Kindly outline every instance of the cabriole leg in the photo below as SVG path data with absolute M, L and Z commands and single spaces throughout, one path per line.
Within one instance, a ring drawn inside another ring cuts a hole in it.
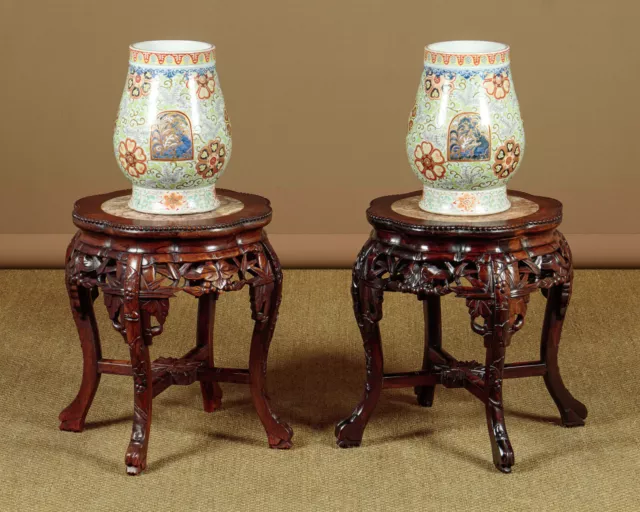
M 523 326 L 529 296 L 521 291 L 520 275 L 517 260 L 509 255 L 503 258 L 487 259 L 478 263 L 477 279 L 473 279 L 475 288 L 467 297 L 467 303 L 471 317 L 471 326 L 474 332 L 483 335 L 486 351 L 484 381 L 484 397 L 486 417 L 495 468 L 509 474 L 514 463 L 514 455 L 505 424 L 502 389 L 506 350 L 514 333 Z M 484 318 L 484 324 L 476 322 L 479 317 Z
M 251 396 L 258 415 L 267 433 L 270 448 L 287 449 L 292 446 L 291 439 L 293 435 L 292 429 L 272 412 L 266 389 L 266 373 L 269 348 L 276 324 L 282 293 L 282 274 L 278 259 L 268 241 L 264 240 L 263 245 L 266 261 L 264 270 L 267 278 L 272 278 L 271 282 L 265 283 L 255 283 L 251 285 L 250 296 L 252 311 L 252 317 L 255 322 L 251 345 L 249 367 Z
M 90 408 L 99 384 L 101 375 L 98 371 L 98 362 L 102 357 L 98 329 L 93 308 L 94 293 L 97 289 L 91 290 L 73 285 L 69 285 L 72 305 L 72 311 L 79 335 L 83 354 L 83 364 L 82 381 L 77 395 L 73 402 L 60 413 L 59 417 L 61 430 L 79 432 L 83 431 L 87 414 Z M 78 307 L 73 307 L 75 302 Z
M 337 424 L 335 431 L 338 447 L 345 448 L 360 446 L 365 428 L 374 411 L 382 391 L 384 375 L 383 370 L 383 356 L 379 326 L 378 322 L 382 319 L 382 307 L 383 293 L 381 289 L 372 287 L 362 280 L 361 274 L 367 253 L 367 245 L 359 256 L 353 271 L 352 294 L 355 316 L 362 336 L 366 365 L 366 379 L 364 395 L 350 416 Z
M 102 357 L 99 333 L 93 307 L 93 303 L 98 293 L 97 288 L 89 289 L 78 285 L 74 277 L 75 262 L 71 259 L 75 237 L 67 252 L 66 274 L 65 279 L 73 316 L 79 335 L 83 356 L 83 366 L 82 381 L 77 395 L 70 405 L 63 410 L 59 416 L 60 424 L 59 429 L 67 431 L 81 432 L 84 428 L 86 416 L 90 408 L 99 384 L 101 375 L 98 371 L 98 362 Z
M 148 346 L 149 341 L 144 334 L 143 324 L 149 323 L 143 320 L 139 298 L 142 255 L 136 254 L 128 256 L 124 273 L 124 296 L 123 313 L 126 341 L 129 347 L 134 383 L 134 414 L 131 438 L 125 457 L 127 473 L 131 475 L 140 474 L 146 467 L 148 446 L 151 423 L 152 405 L 153 394 L 151 365 Z
M 587 416 L 587 409 L 583 404 L 574 398 L 564 384 L 559 371 L 558 358 L 559 346 L 563 324 L 572 289 L 571 276 L 568 282 L 555 286 L 548 290 L 547 297 L 547 302 L 541 342 L 541 360 L 546 363 L 547 371 L 544 377 L 545 384 L 557 407 L 561 416 L 562 425 L 566 427 L 582 426 Z

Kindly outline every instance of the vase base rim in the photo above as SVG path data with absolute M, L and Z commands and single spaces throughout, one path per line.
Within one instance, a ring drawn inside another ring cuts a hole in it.
M 211 212 L 220 206 L 220 200 L 216 197 L 215 185 L 193 189 L 150 189 L 133 185 L 132 194 L 128 204 L 129 208 L 138 212 L 151 214 L 166 215 L 184 215 Z
M 510 208 L 511 204 L 507 196 L 507 186 L 481 191 L 459 191 L 436 189 L 424 185 L 423 194 L 419 204 L 420 209 L 430 213 L 451 216 L 482 216 L 502 213 Z

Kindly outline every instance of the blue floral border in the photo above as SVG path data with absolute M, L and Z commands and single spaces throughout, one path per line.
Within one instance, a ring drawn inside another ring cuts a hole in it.
M 207 72 L 215 71 L 216 66 L 213 63 L 211 66 L 201 67 L 182 68 L 176 67 L 150 67 L 129 65 L 129 73 L 138 73 L 136 74 L 150 73 L 154 77 L 160 74 L 166 77 L 171 78 L 177 75 L 203 74 Z
M 482 76 L 483 78 L 488 74 L 495 74 L 506 73 L 510 78 L 510 67 L 509 65 L 496 68 L 471 69 L 467 68 L 454 69 L 448 68 L 433 67 L 430 65 L 425 65 L 424 68 L 427 72 L 431 71 L 436 77 L 445 76 L 445 78 L 452 78 L 455 76 L 461 76 L 466 79 L 470 78 L 471 76 L 478 75 Z

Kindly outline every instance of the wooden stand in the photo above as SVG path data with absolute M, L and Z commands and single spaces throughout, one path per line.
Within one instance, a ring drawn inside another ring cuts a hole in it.
M 445 217 L 424 212 L 418 208 L 419 192 L 375 199 L 366 213 L 374 231 L 361 251 L 354 266 L 352 292 L 355 314 L 364 342 L 367 373 L 364 397 L 351 415 L 336 426 L 337 444 L 342 447 L 359 446 L 366 426 L 384 388 L 415 387 L 418 403 L 427 407 L 432 405 L 436 385 L 465 388 L 484 403 L 494 463 L 499 470 L 508 473 L 514 463 L 514 456 L 505 425 L 502 394 L 502 379 L 542 376 L 559 410 L 563 426 L 582 426 L 587 415 L 586 407 L 574 398 L 563 384 L 558 367 L 558 350 L 563 322 L 571 295 L 573 272 L 569 245 L 557 229 L 562 219 L 562 205 L 559 201 L 512 191 L 509 196 L 514 207 L 509 211 L 485 217 Z M 425 322 L 425 348 L 422 370 L 408 373 L 384 374 L 379 322 L 381 317 L 384 291 L 411 293 L 423 302 Z M 484 363 L 457 360 L 442 348 L 440 297 L 450 293 L 466 300 L 471 319 L 471 329 L 484 338 L 486 357 Z M 530 293 L 541 290 L 547 299 L 539 360 L 505 365 L 505 352 L 513 334 L 523 327 Z
M 188 385 L 198 381 L 202 390 L 204 411 L 211 412 L 220 407 L 222 396 L 219 382 L 249 384 L 254 405 L 267 433 L 269 446 L 273 448 L 290 448 L 293 431 L 271 411 L 266 394 L 266 371 L 268 351 L 276 323 L 282 288 L 282 274 L 279 262 L 263 229 L 271 220 L 271 209 L 267 200 L 259 196 L 219 190 L 223 204 L 222 208 L 208 214 L 169 216 L 149 216 L 126 209 L 126 191 L 84 198 L 75 203 L 73 221 L 79 229 L 67 250 L 66 281 L 73 315 L 82 345 L 84 365 L 81 387 L 76 398 L 60 415 L 60 429 L 78 432 L 82 430 L 102 374 L 133 375 L 134 389 L 134 414 L 132 434 L 125 460 L 128 474 L 139 474 L 146 467 L 153 398 L 172 385 Z M 220 292 L 238 290 L 246 285 L 250 287 L 252 317 L 255 322 L 248 369 L 222 368 L 214 365 L 213 330 L 216 303 Z M 181 290 L 198 298 L 198 317 L 196 346 L 180 358 L 160 358 L 151 362 L 148 349 L 154 337 L 162 333 L 169 309 L 169 299 Z M 104 301 L 115 329 L 122 334 L 130 349 L 131 361 L 103 359 L 93 304 L 100 291 L 104 294 Z

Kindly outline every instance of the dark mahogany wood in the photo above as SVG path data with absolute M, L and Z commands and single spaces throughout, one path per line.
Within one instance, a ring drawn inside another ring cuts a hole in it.
M 441 313 L 441 305 L 440 296 L 432 295 L 426 297 L 423 301 L 423 308 L 425 323 L 425 331 L 423 365 L 423 371 L 432 372 L 433 368 L 430 353 L 430 348 L 440 349 L 442 342 Z M 425 407 L 431 407 L 434 398 L 435 388 L 435 383 L 432 385 L 415 386 L 415 391 L 417 398 L 419 404 Z
M 364 396 L 351 415 L 336 426 L 337 444 L 342 447 L 360 446 L 367 422 L 373 413 L 383 388 L 414 387 L 419 405 L 432 406 L 436 384 L 454 388 L 465 388 L 485 404 L 487 424 L 495 466 L 504 473 L 510 472 L 514 462 L 514 454 L 505 425 L 502 387 L 503 379 L 542 376 L 559 410 L 563 426 L 582 426 L 587 416 L 586 407 L 572 396 L 561 379 L 558 364 L 558 350 L 562 326 L 571 294 L 573 274 L 570 248 L 558 228 L 562 218 L 562 204 L 556 200 L 513 191 L 509 193 L 536 203 L 539 208 L 534 213 L 507 220 L 479 219 L 473 222 L 457 222 L 419 219 L 402 215 L 392 210 L 393 202 L 420 194 L 418 192 L 375 199 L 366 214 L 374 230 L 354 264 L 352 291 L 355 316 L 363 338 L 366 366 L 366 380 Z M 425 323 L 423 370 L 385 375 L 379 327 L 384 291 L 391 291 L 415 294 L 423 303 Z M 448 294 L 464 298 L 469 311 L 472 331 L 483 337 L 486 353 L 485 362 L 459 361 L 442 348 L 440 297 Z M 540 289 L 548 299 L 542 336 L 540 360 L 505 364 L 505 354 L 512 337 L 523 326 L 530 294 Z
M 186 216 L 170 219 L 143 221 L 117 217 L 102 212 L 101 205 L 108 200 L 131 192 L 123 191 L 84 198 L 75 203 L 73 222 L 80 228 L 67 250 L 66 283 L 83 353 L 83 371 L 81 387 L 76 398 L 60 415 L 60 429 L 79 432 L 83 430 L 86 416 L 95 395 L 102 374 L 133 376 L 134 408 L 132 434 L 125 458 L 127 473 L 136 475 L 146 468 L 154 397 L 173 385 L 189 385 L 199 381 L 205 411 L 213 412 L 222 405 L 220 382 L 248 384 L 254 405 L 267 434 L 269 446 L 273 448 L 290 448 L 293 431 L 271 411 L 266 388 L 266 375 L 268 351 L 275 327 L 282 293 L 282 273 L 279 262 L 263 228 L 271 221 L 271 210 L 268 200 L 257 196 L 219 189 L 220 194 L 242 201 L 245 207 L 239 212 L 205 221 L 195 221 Z M 249 286 L 252 317 L 255 323 L 248 369 L 215 367 L 213 345 L 215 307 L 220 293 L 239 290 L 245 286 Z M 182 357 L 150 359 L 149 348 L 154 338 L 162 333 L 169 309 L 169 299 L 182 291 L 198 298 L 196 345 Z M 113 326 L 123 337 L 130 350 L 130 361 L 103 358 L 93 304 L 101 290 Z
M 215 308 L 219 293 L 215 292 L 199 297 L 198 302 L 197 347 L 206 347 L 206 357 L 207 369 L 215 368 L 214 359 L 213 335 L 215 315 Z M 203 398 L 203 407 L 206 412 L 213 412 L 221 406 L 222 396 L 222 391 L 218 382 L 214 381 L 200 381 L 201 390 Z

